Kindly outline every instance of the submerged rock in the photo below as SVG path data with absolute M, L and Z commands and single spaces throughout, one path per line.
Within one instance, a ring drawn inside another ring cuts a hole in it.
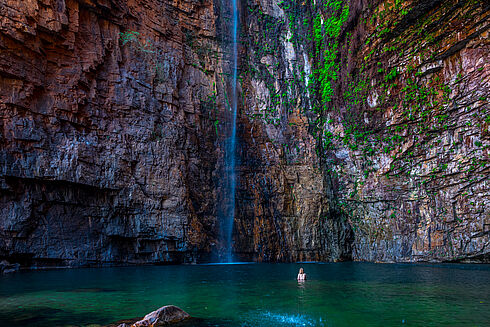
M 170 323 L 174 323 L 182 321 L 191 317 L 190 315 L 181 309 L 176 306 L 172 305 L 168 305 L 160 308 L 146 315 L 142 320 L 138 321 L 130 326 L 135 327 L 153 327 L 165 325 Z
M 20 264 L 16 263 L 14 264 L 10 264 L 8 261 L 4 260 L 0 262 L 0 273 L 5 273 L 3 274 L 14 272 L 19 270 L 20 268 Z

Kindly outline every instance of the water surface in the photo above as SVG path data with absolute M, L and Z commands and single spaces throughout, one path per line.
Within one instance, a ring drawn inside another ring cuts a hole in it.
M 80 269 L 23 272 L 0 277 L 0 326 L 86 326 L 92 324 L 108 324 L 122 319 L 139 317 L 163 305 L 175 304 L 201 320 L 189 322 L 186 326 L 490 326 L 490 265 L 417 265 L 350 263 L 305 264 L 191 265 Z M 297 283 L 295 277 L 300 266 L 304 267 L 309 279 L 304 283 Z

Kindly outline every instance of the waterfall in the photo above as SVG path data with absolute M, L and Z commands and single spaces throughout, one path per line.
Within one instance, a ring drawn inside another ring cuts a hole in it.
M 227 173 L 225 178 L 227 178 L 224 197 L 226 204 L 225 214 L 222 222 L 224 226 L 222 231 L 224 240 L 224 254 L 221 260 L 225 262 L 232 262 L 232 236 L 235 212 L 235 199 L 237 178 L 236 177 L 236 142 L 237 104 L 238 100 L 237 89 L 237 71 L 238 43 L 237 39 L 238 25 L 238 13 L 237 0 L 232 0 L 232 45 L 233 49 L 232 54 L 232 67 L 231 96 L 230 102 L 232 118 L 231 121 L 231 134 L 226 146 L 225 161 L 225 169 Z

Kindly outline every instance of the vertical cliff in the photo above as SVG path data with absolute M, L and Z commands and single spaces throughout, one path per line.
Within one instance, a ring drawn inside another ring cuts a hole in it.
M 488 176 L 490 108 L 488 102 L 490 79 L 488 63 L 490 44 L 488 37 L 490 6 L 484 1 L 353 1 L 338 4 L 331 0 L 327 6 L 317 6 L 313 20 L 318 72 L 316 79 L 322 100 L 320 125 L 324 166 L 338 184 L 338 201 L 355 232 L 353 255 L 354 260 L 386 261 L 451 260 L 488 260 L 490 223 Z M 335 22 L 340 20 L 342 28 L 336 30 Z M 317 38 L 316 32 L 325 33 L 323 38 Z
M 481 1 L 344 1 L 324 0 L 320 1 L 248 1 L 244 9 L 242 70 L 243 118 L 242 181 L 239 199 L 243 209 L 237 225 L 243 246 L 266 260 L 338 260 L 347 259 L 377 261 L 487 261 L 490 229 L 488 176 L 489 118 L 488 94 L 490 82 L 488 65 L 489 49 L 489 5 Z
M 248 0 L 240 1 L 237 170 L 238 181 L 233 239 L 236 258 L 264 261 L 331 260 L 410 261 L 488 260 L 490 226 L 488 176 L 489 121 L 489 6 L 485 1 L 389 0 Z M 229 1 L 103 0 L 4 0 L 0 4 L 0 258 L 28 265 L 59 265 L 209 261 L 221 250 L 219 213 L 223 204 L 224 149 L 230 131 L 231 13 Z
M 216 103 L 223 103 L 222 81 L 221 54 L 215 24 L 218 11 L 210 1 L 153 1 L 65 0 L 35 1 L 3 1 L 0 5 L 1 18 L 0 33 L 0 91 L 1 103 L 0 134 L 1 144 L 0 167 L 0 255 L 10 260 L 27 264 L 137 263 L 193 260 L 210 251 L 217 238 L 215 215 L 216 196 L 214 174 L 218 168 L 219 146 L 215 125 L 221 117 Z
M 262 170 L 247 169 L 244 173 L 248 184 L 245 193 L 256 202 L 254 238 L 270 241 L 255 241 L 256 249 L 278 246 L 289 251 L 291 243 L 304 253 L 329 253 L 325 258 L 379 261 L 441 261 L 464 260 L 487 261 L 490 229 L 488 176 L 490 111 L 488 101 L 490 80 L 487 59 L 489 55 L 489 5 L 482 1 L 359 1 L 324 1 L 249 1 L 246 12 L 247 48 L 245 74 L 248 78 L 245 94 L 248 106 L 245 110 L 251 124 L 246 157 L 257 161 Z M 298 259 L 294 252 L 275 252 L 279 257 L 283 254 Z M 257 223 L 262 215 L 269 218 Z M 313 254 L 302 258 L 319 258 Z
M 321 144 L 316 136 L 314 123 L 318 116 L 313 110 L 316 94 L 308 89 L 308 80 L 313 71 L 314 58 L 310 54 L 312 43 L 304 37 L 310 30 L 306 23 L 312 11 L 308 3 L 263 0 L 259 1 L 247 1 L 243 8 L 241 69 L 243 106 L 240 126 L 242 143 L 240 155 L 242 159 L 240 174 L 241 183 L 238 195 L 239 207 L 236 226 L 238 250 L 255 254 L 257 260 L 302 261 L 347 260 L 351 258 L 352 231 L 345 215 L 340 211 L 334 196 L 330 178 L 324 174 L 318 150 Z

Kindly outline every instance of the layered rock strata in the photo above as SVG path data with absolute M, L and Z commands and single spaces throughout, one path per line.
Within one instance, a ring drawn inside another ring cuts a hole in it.
M 170 1 L 45 0 L 41 1 L 2 1 L 0 33 L 1 142 L 0 165 L 0 256 L 28 265 L 74 265 L 78 264 L 176 262 L 196 260 L 203 253 L 208 253 L 216 237 L 214 173 L 219 156 L 215 151 L 218 143 L 214 125 L 220 114 L 204 101 L 212 97 L 221 81 L 214 6 L 210 1 Z M 206 60 L 196 65 L 203 56 Z

